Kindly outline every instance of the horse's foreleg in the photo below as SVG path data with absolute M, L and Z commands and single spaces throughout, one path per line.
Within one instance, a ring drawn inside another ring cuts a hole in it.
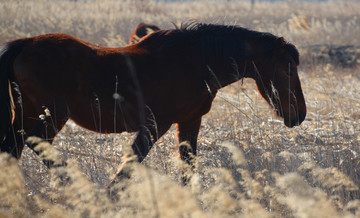
M 157 132 L 154 128 L 145 126 L 144 126 L 142 127 L 141 127 L 139 132 L 133 144 L 132 145 L 132 149 L 134 153 L 137 157 L 138 162 L 142 162 L 143 160 L 147 155 L 155 142 L 156 142 L 157 138 L 156 134 Z
M 114 184 L 125 179 L 129 179 L 133 170 L 133 167 L 131 163 L 135 161 L 142 162 L 142 161 L 146 156 L 149 152 L 154 142 L 152 135 L 148 128 L 144 127 L 141 127 L 135 140 L 132 146 L 132 149 L 135 155 L 131 157 L 127 154 L 124 155 L 124 161 L 118 170 L 115 176 L 105 188 L 109 189 L 109 194 L 111 197 L 115 196 L 117 191 L 112 190 L 110 191 Z
M 135 161 L 142 162 L 149 152 L 155 142 L 169 129 L 171 125 L 165 125 L 159 124 L 155 125 L 152 123 L 141 127 L 135 140 L 132 146 L 133 151 L 136 158 L 130 158 L 126 157 L 123 164 L 118 171 L 115 178 L 107 185 L 107 188 L 111 188 L 114 183 L 123 179 L 130 178 L 132 170 L 132 167 L 130 163 Z
M 201 122 L 201 118 L 187 122 L 177 123 L 177 137 L 179 144 L 179 150 L 181 159 L 190 165 L 194 155 L 195 157 L 196 155 L 197 143 L 197 139 L 200 127 Z M 184 144 L 187 144 L 191 146 L 187 146 Z M 185 146 L 180 146 L 183 144 Z
M 194 168 L 193 158 L 196 156 L 197 143 L 197 139 L 200 127 L 201 122 L 201 118 L 197 119 L 186 122 L 177 123 L 177 137 L 179 144 L 179 151 L 181 159 L 191 166 L 191 172 Z M 189 180 L 189 176 L 183 175 L 183 176 L 182 180 L 183 184 L 187 184 Z

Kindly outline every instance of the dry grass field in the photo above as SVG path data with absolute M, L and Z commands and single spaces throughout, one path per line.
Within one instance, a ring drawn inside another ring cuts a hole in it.
M 173 128 L 159 140 L 143 163 L 134 165 L 134 177 L 115 185 L 120 190 L 114 199 L 110 199 L 104 187 L 112 178 L 128 152 L 135 135 L 127 133 L 106 135 L 90 132 L 69 121 L 54 141 L 54 145 L 68 161 L 67 167 L 48 170 L 31 150 L 26 148 L 19 162 L 4 154 L 0 154 L 0 217 L 360 217 L 360 59 L 357 67 L 344 69 L 332 63 L 318 64 L 309 57 L 303 56 L 300 61 L 308 63 L 300 66 L 299 72 L 308 109 L 307 117 L 301 126 L 289 129 L 277 119 L 258 93 L 253 80 L 240 81 L 220 91 L 210 112 L 204 117 L 199 139 L 195 173 L 187 186 L 181 186 L 180 177 L 186 167 L 179 161 Z M 299 47 L 314 44 L 360 45 L 360 1 L 335 1 L 316 3 L 293 1 L 277 3 L 258 2 L 252 10 L 249 2 L 205 1 L 181 3 L 158 3 L 148 0 L 78 1 L 0 0 L 0 44 L 17 38 L 53 32 L 66 33 L 102 46 L 125 46 L 136 23 L 145 22 L 157 24 L 162 28 L 172 28 L 174 24 L 189 19 L 214 23 L 235 24 L 261 31 L 267 31 L 284 37 Z

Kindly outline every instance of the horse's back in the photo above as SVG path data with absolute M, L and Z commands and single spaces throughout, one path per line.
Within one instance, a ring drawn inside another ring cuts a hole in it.
M 87 46 L 83 43 L 70 36 L 61 34 L 49 34 L 28 39 L 31 41 L 16 58 L 14 62 L 14 74 L 15 78 L 22 86 L 31 87 L 32 92 L 39 93 L 39 96 L 44 96 L 40 93 L 46 93 L 49 95 L 55 95 L 61 93 L 75 94 L 76 91 L 79 85 L 77 79 L 82 72 L 88 70 L 92 62 L 92 49 Z

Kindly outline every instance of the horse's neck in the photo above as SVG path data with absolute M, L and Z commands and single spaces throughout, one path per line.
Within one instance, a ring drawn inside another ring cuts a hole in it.
M 241 79 L 245 77 L 245 71 L 247 67 L 245 66 L 248 65 L 244 62 L 245 63 L 240 66 L 236 63 L 231 64 L 229 62 L 228 66 L 224 66 L 222 69 L 218 67 L 215 67 L 214 69 L 209 66 L 207 66 L 208 76 L 208 80 L 211 85 L 212 83 L 212 87 L 219 89 L 224 87 Z
M 213 88 L 219 89 L 244 78 L 255 78 L 256 69 L 255 68 L 254 57 L 259 57 L 265 55 L 261 53 L 261 49 L 257 48 L 258 52 L 255 52 L 254 47 L 257 45 L 253 45 L 249 42 L 241 42 L 237 45 L 238 44 L 228 45 L 233 43 L 230 38 L 228 41 L 224 41 L 220 43 L 217 41 L 212 42 L 213 44 L 207 50 L 203 50 L 203 54 L 205 54 L 206 66 L 208 74 L 209 83 L 212 84 Z M 206 55 L 205 52 L 209 52 Z M 222 44 L 225 45 L 221 47 Z
M 211 84 L 212 89 L 219 89 L 231 84 L 244 78 L 253 78 L 253 64 L 250 58 L 244 57 L 239 57 L 225 56 L 220 58 L 219 58 L 213 62 L 205 65 L 207 74 L 206 78 L 208 83 Z

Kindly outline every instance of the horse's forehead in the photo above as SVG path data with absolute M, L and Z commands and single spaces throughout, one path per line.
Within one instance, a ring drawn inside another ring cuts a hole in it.
M 279 55 L 277 55 L 276 59 L 277 65 L 285 65 L 287 68 L 290 64 L 290 67 L 297 67 L 297 62 L 295 58 L 290 52 L 286 51 L 284 52 L 283 52 Z
M 289 43 L 287 44 L 286 45 L 287 51 L 288 51 L 290 55 L 294 58 L 294 62 L 295 61 L 298 66 L 299 64 L 299 59 L 300 55 L 299 52 L 295 46 L 296 45 L 294 45 L 290 43 Z
M 289 53 L 285 56 L 287 57 L 283 59 L 285 60 L 283 60 L 285 65 L 288 67 L 290 67 L 292 69 L 297 69 L 298 64 L 296 59 Z

